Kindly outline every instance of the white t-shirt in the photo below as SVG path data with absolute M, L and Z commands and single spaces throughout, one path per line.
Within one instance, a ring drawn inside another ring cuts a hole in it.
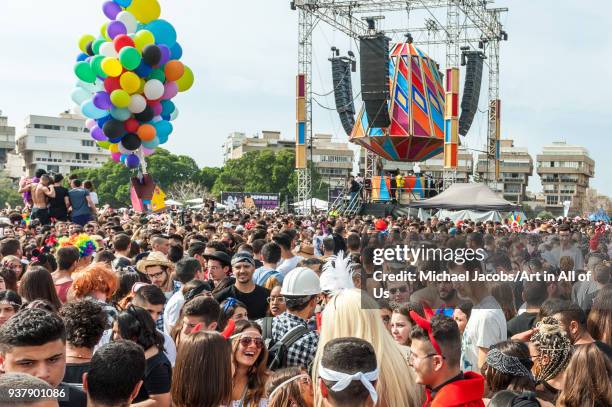
M 279 265 L 277 267 L 277 271 L 281 273 L 284 277 L 292 270 L 297 267 L 297 264 L 304 259 L 300 256 L 295 256 L 289 259 L 283 259 Z
M 96 206 L 97 204 L 98 206 L 99 202 L 98 196 L 96 192 L 91 191 L 89 194 L 92 201 Z
M 461 367 L 461 371 L 473 371 L 479 373 L 478 362 L 478 357 L 479 347 L 490 349 L 491 346 L 507 339 L 507 327 L 505 317 L 498 302 L 491 296 L 487 296 L 478 304 L 474 306 L 464 332 L 462 340 Z
M 164 331 L 166 334 L 170 334 L 172 329 L 177 322 L 180 315 L 181 309 L 185 301 L 183 293 L 179 290 L 170 297 L 164 308 L 163 316 L 164 326 Z

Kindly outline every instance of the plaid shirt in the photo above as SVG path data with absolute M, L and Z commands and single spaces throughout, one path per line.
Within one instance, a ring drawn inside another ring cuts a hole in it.
M 295 342 L 287 351 L 287 367 L 296 366 L 301 366 L 307 369 L 314 358 L 318 346 L 319 336 L 316 331 L 310 331 Z M 280 340 L 285 334 L 293 328 L 301 324 L 307 326 L 307 321 L 295 315 L 286 312 L 275 317 L 272 322 L 272 337 L 275 342 Z

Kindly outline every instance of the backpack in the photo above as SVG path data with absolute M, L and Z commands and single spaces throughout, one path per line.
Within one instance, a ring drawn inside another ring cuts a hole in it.
M 275 370 L 287 367 L 287 357 L 288 349 L 303 336 L 310 331 L 305 325 L 300 325 L 296 326 L 290 330 L 284 335 L 278 341 L 274 342 L 272 336 L 272 325 L 273 317 L 265 317 L 262 322 L 262 328 L 264 341 L 268 350 L 268 361 L 267 365 L 270 370 Z

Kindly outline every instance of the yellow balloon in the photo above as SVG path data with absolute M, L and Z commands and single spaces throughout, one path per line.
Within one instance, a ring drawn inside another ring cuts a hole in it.
M 120 84 L 122 89 L 128 93 L 133 94 L 139 90 L 141 82 L 139 76 L 132 72 L 129 71 L 122 74 L 120 80 Z
M 111 101 L 115 107 L 119 108 L 123 108 L 128 107 L 129 104 L 131 99 L 130 100 L 130 95 L 125 90 L 117 89 L 112 92 L 110 96 Z
M 80 49 L 83 53 L 87 53 L 87 44 L 90 42 L 95 40 L 95 37 L 91 35 L 87 34 L 82 36 L 79 40 L 78 44 Z
M 120 62 L 117 58 L 107 57 L 102 60 L 101 67 L 104 73 L 111 77 L 117 77 L 121 74 L 123 69 Z
M 140 78 L 140 82 L 139 87 L 137 93 L 142 94 L 144 93 L 144 89 L 146 82 L 147 81 L 143 78 Z
M 191 88 L 194 82 L 194 75 L 192 71 L 189 67 L 185 65 L 184 68 L 184 73 L 182 77 L 176 81 L 178 88 L 179 91 L 182 92 L 186 91 Z
M 135 46 L 138 51 L 142 52 L 143 48 L 147 45 L 154 44 L 155 40 L 154 36 L 150 31 L 146 30 L 139 30 L 134 36 L 133 41 L 134 39 Z
M 133 0 L 126 10 L 132 14 L 138 20 L 142 23 L 148 23 L 154 20 L 158 19 L 161 13 L 161 8 L 157 0 Z
M 108 36 L 107 32 L 108 22 L 105 22 L 101 27 L 100 29 L 100 33 L 105 40 L 108 41 L 112 41 L 112 39 Z
M 115 153 L 119 152 L 119 149 L 118 144 L 114 143 L 115 144 L 110 144 L 109 149 L 111 153 Z

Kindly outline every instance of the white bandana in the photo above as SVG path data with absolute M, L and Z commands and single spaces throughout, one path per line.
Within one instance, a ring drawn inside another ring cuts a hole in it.
M 378 368 L 370 372 L 362 373 L 364 372 L 357 372 L 351 375 L 343 372 L 338 372 L 324 368 L 320 363 L 318 373 L 322 379 L 336 382 L 330 390 L 338 392 L 344 390 L 353 381 L 360 381 L 368 391 L 375 405 L 377 401 L 377 393 L 371 382 L 377 380 L 379 376 L 379 372 Z

